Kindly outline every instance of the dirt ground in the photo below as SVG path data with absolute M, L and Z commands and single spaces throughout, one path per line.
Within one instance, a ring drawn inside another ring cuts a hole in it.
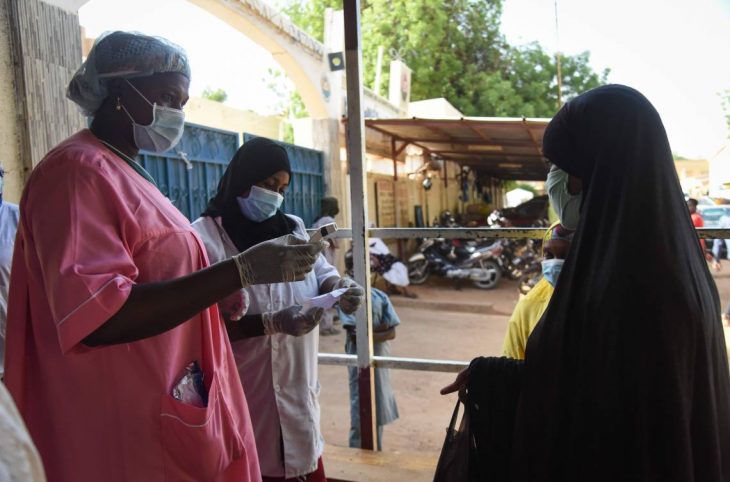
M 419 300 L 408 300 L 395 296 L 393 300 L 402 323 L 397 332 L 397 337 L 391 344 L 393 356 L 466 361 L 480 355 L 499 355 L 509 315 L 518 298 L 517 284 L 504 280 L 496 290 L 486 291 L 466 286 L 456 291 L 451 284 L 438 279 L 426 285 L 413 288 L 419 295 Z M 400 415 L 400 419 L 384 428 L 383 449 L 389 451 L 402 451 L 438 455 L 456 399 L 454 395 L 441 397 L 439 389 L 454 380 L 454 374 L 398 370 L 390 370 Z M 321 426 L 326 442 L 333 445 L 347 446 L 349 423 L 349 394 L 346 368 L 320 365 L 322 417 Z M 724 309 L 730 302 L 730 262 L 724 261 L 723 270 L 715 276 Z M 344 333 L 321 337 L 320 353 L 344 353 Z M 730 327 L 724 331 L 730 345 Z

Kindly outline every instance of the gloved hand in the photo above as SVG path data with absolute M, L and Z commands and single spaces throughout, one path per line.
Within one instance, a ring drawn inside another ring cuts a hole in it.
M 349 288 L 339 299 L 339 304 L 342 311 L 346 314 L 350 314 L 354 313 L 363 301 L 365 293 L 364 289 L 354 281 L 348 278 L 341 278 L 334 287 L 334 289 Z
M 275 312 L 261 313 L 265 334 L 270 335 L 277 333 L 282 333 L 294 336 L 300 336 L 308 333 L 318 325 L 324 313 L 324 309 L 320 308 L 312 308 L 301 314 L 302 306 L 297 305 Z
M 242 287 L 259 284 L 300 281 L 311 271 L 318 256 L 326 246 L 323 242 L 308 242 L 291 235 L 287 235 L 260 243 L 233 257 L 240 274 Z

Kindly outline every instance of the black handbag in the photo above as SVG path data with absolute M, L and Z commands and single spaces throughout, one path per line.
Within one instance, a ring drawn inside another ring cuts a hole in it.
M 456 424 L 458 417 L 461 402 L 457 401 L 439 458 L 434 478 L 434 482 L 471 482 L 469 461 L 474 451 L 474 446 L 469 427 L 469 414 L 465 407 L 458 430 L 456 430 Z

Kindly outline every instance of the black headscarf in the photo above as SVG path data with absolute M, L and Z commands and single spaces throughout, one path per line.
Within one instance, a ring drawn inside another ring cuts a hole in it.
M 257 183 L 282 170 L 291 174 L 291 168 L 286 150 L 282 146 L 267 138 L 258 137 L 244 143 L 235 154 L 219 182 L 217 194 L 209 201 L 206 211 L 201 216 L 222 217 L 222 225 L 237 248 L 241 251 L 261 242 L 292 233 L 296 227 L 296 223 L 279 210 L 270 218 L 260 223 L 247 219 L 241 212 L 236 198 Z
M 611 85 L 592 90 L 567 103 L 550 123 L 544 135 L 543 148 L 546 158 L 584 183 L 580 222 L 548 310 L 528 341 L 523 386 L 515 430 L 512 480 L 549 482 L 592 481 L 730 482 L 730 381 L 718 294 L 691 222 L 676 173 L 668 140 L 658 113 L 644 96 L 627 86 Z

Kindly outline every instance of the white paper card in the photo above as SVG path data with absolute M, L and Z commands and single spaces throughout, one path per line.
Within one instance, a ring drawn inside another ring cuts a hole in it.
M 302 303 L 302 311 L 306 311 L 312 308 L 321 308 L 328 309 L 333 307 L 338 302 L 340 297 L 349 289 L 347 288 L 341 288 L 313 298 Z

